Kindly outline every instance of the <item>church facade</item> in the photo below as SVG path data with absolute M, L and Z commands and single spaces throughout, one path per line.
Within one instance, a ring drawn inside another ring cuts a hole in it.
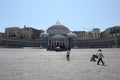
M 70 47 L 71 47 L 70 42 L 74 40 L 74 38 L 75 40 L 77 36 L 76 35 L 76 34 L 71 32 L 67 27 L 63 25 L 58 21 L 53 25 L 51 26 L 45 31 L 47 32 L 41 33 L 40 37 L 44 42 L 45 40 L 45 43 L 49 49 L 54 49 L 59 46 L 60 47 L 64 49 L 66 49 Z

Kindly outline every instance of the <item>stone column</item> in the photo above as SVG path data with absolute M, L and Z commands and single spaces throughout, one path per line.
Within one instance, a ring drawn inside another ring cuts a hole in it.
M 55 47 L 55 40 L 53 40 L 53 47 Z
M 51 40 L 51 49 L 53 46 L 53 40 Z
M 68 49 L 69 44 L 68 43 L 68 38 L 66 41 L 66 46 Z
M 49 38 L 48 40 L 48 47 L 49 45 Z
M 57 44 L 57 40 L 55 40 L 55 48 Z

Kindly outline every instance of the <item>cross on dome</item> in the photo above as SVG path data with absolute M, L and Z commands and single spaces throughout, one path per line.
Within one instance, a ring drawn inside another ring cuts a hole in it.
M 57 20 L 56 25 L 60 25 L 62 24 L 58 21 L 60 20 Z

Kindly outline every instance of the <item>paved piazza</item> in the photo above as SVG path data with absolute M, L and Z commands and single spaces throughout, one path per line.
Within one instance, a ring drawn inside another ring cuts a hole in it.
M 67 61 L 66 58 L 66 51 L 62 52 L 48 51 L 45 49 L 30 49 L 32 48 L 18 49 L 0 48 L 0 80 L 120 80 L 120 49 L 116 48 L 110 49 L 102 49 L 103 53 L 105 57 L 103 60 L 107 66 L 97 65 L 96 62 L 91 62 L 89 61 L 92 54 L 97 52 L 97 49 L 72 49 L 71 52 L 70 61 Z

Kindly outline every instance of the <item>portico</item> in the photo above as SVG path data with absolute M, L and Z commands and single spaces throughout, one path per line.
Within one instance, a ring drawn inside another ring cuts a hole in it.
M 52 48 L 55 48 L 57 46 L 63 46 L 67 48 L 68 46 L 68 40 L 66 39 L 49 39 L 48 42 L 48 46 Z

